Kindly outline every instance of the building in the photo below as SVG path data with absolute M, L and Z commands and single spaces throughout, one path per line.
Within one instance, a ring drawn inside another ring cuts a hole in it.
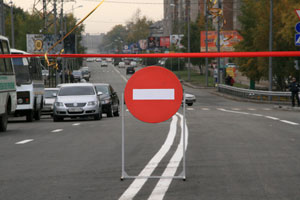
M 163 23 L 164 31 L 164 35 L 168 35 L 180 33 L 184 33 L 184 24 L 187 23 L 188 16 L 189 10 L 189 4 L 190 6 L 190 18 L 191 22 L 195 22 L 200 15 L 205 15 L 205 9 L 207 0 L 164 0 L 164 25 Z M 223 30 L 236 30 L 240 29 L 240 24 L 238 21 L 238 17 L 240 13 L 241 0 L 221 0 L 221 8 L 223 9 L 224 17 L 227 23 L 224 25 Z

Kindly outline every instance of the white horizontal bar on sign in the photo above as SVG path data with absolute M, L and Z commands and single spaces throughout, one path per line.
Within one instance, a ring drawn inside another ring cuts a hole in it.
M 133 100 L 174 100 L 175 98 L 175 90 L 173 89 L 133 89 Z

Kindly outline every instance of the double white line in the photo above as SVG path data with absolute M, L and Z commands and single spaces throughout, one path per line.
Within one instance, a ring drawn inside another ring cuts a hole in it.
M 178 116 L 181 121 L 180 126 L 181 124 L 181 139 L 176 151 L 169 162 L 162 176 L 165 177 L 174 176 L 176 172 L 183 157 L 183 126 L 185 129 L 185 151 L 188 144 L 188 131 L 187 124 L 183 125 L 183 116 L 178 113 L 173 116 L 170 126 L 169 132 L 165 142 L 160 149 L 156 154 L 148 163 L 138 176 L 141 177 L 147 177 L 151 175 L 158 165 L 168 152 L 173 144 L 176 136 L 177 128 Z M 173 179 L 165 179 L 161 178 L 152 192 L 148 200 L 156 200 L 163 199 Z M 132 183 L 119 199 L 120 200 L 126 200 L 133 199 L 143 186 L 148 179 L 135 179 Z

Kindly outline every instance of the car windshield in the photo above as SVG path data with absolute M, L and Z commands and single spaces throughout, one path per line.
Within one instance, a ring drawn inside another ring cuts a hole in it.
M 52 94 L 57 94 L 58 92 L 58 90 L 45 90 L 44 97 L 45 98 L 51 98 L 56 97 Z
M 95 95 L 95 92 L 93 87 L 89 86 L 76 86 L 72 87 L 63 87 L 60 89 L 59 96 L 74 96 L 91 95 Z
M 81 71 L 73 71 L 73 75 L 81 75 Z
M 102 92 L 104 94 L 109 94 L 108 86 L 104 85 L 97 85 L 96 88 L 98 92 Z

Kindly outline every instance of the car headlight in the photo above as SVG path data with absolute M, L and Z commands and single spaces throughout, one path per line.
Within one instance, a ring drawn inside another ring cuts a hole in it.
M 65 105 L 61 102 L 55 102 L 55 106 L 59 107 L 63 107 Z
M 87 105 L 90 106 L 94 106 L 98 103 L 94 101 L 91 101 L 90 103 L 89 101 Z
M 110 99 L 104 99 L 106 100 L 102 100 L 101 103 L 103 104 L 107 104 L 111 102 Z

